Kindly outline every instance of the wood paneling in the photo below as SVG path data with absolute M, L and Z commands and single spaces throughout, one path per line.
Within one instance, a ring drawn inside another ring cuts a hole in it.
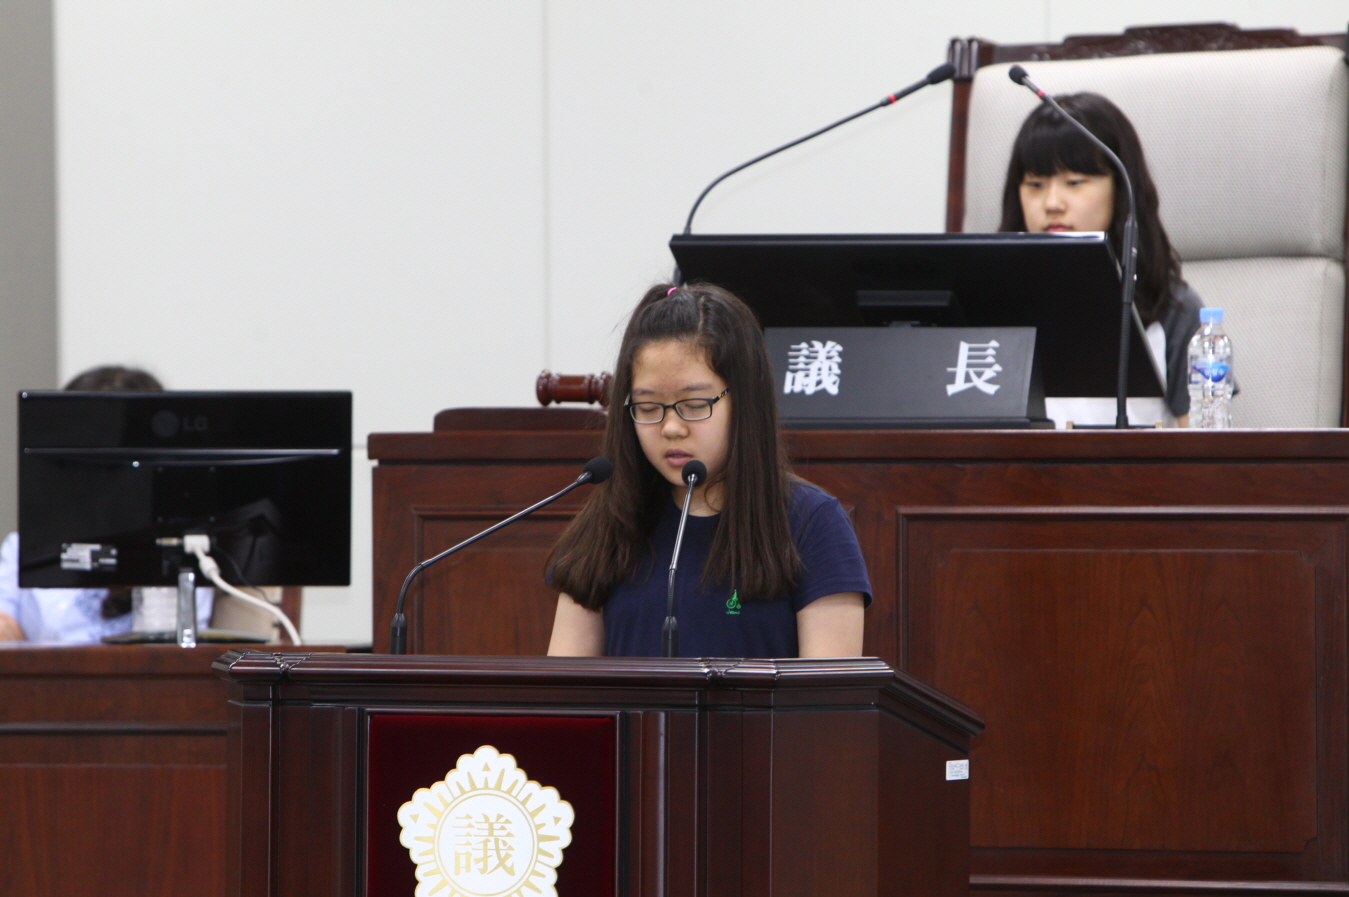
M 1318 573 L 1332 595 L 1343 595 L 1344 517 L 1315 522 L 1244 513 L 1237 519 L 1137 513 L 1003 516 L 990 514 L 929 515 L 906 520 L 910 630 L 914 631 L 910 671 L 985 711 L 991 725 L 973 753 L 984 785 L 974 796 L 972 844 L 982 848 L 1299 853 L 1316 838 L 1316 682 Z M 1327 631 L 1333 652 L 1344 655 L 1342 639 Z
M 550 552 L 573 512 L 545 508 L 514 524 L 508 537 L 477 543 L 422 572 L 409 593 L 413 635 L 410 646 L 416 653 L 453 655 L 546 654 L 558 593 L 546 586 L 541 575 Z M 500 506 L 487 509 L 415 509 L 418 526 L 418 556 L 428 557 L 461 542 L 520 509 Z M 511 613 L 503 614 L 494 596 L 512 595 Z
M 420 574 L 408 592 L 409 650 L 414 653 L 467 654 L 545 654 L 557 597 L 543 582 L 544 565 L 553 542 L 585 497 L 584 488 Z M 389 625 L 400 586 L 414 564 L 459 542 L 562 488 L 577 477 L 594 450 L 572 463 L 568 453 L 544 463 L 467 464 L 461 467 L 382 464 L 374 470 L 374 650 L 388 651 Z M 559 448 L 552 434 L 515 434 L 530 443 Z M 458 434 L 427 434 L 456 441 Z M 566 434 L 594 441 L 594 434 Z M 503 608 L 498 596 L 509 596 Z
M 881 848 L 876 831 L 878 819 L 895 795 L 880 790 L 879 738 L 880 714 L 873 712 L 817 710 L 773 715 L 773 738 L 785 758 L 773 780 L 769 805 L 773 817 L 770 866 L 775 894 L 810 895 L 835 892 L 879 893 Z M 916 762 L 907 765 L 905 780 L 941 776 L 940 768 Z M 850 849 L 826 852 L 815 849 L 824 831 L 838 843 L 851 845 Z M 865 795 L 881 805 L 866 808 L 836 799 L 838 794 Z M 899 882 L 886 881 L 887 890 Z
M 14 647 L 0 651 L 0 791 L 5 809 L 0 815 L 0 843 L 7 844 L 6 861 L 0 864 L 0 893 L 18 895 L 99 893 L 118 894 L 224 894 L 224 854 L 221 824 L 225 792 L 226 693 L 211 676 L 210 663 L 221 649 L 133 646 L 68 649 Z
M 0 894 L 21 897 L 55 894 L 222 896 L 226 891 L 226 788 L 229 729 L 226 685 L 212 673 L 211 663 L 225 648 L 211 645 L 186 650 L 166 645 L 67 648 L 13 645 L 0 648 L 0 843 L 6 846 L 0 866 Z
M 0 765 L 0 794 L 4 794 L 4 812 L 0 814 L 0 836 L 6 845 L 6 859 L 0 872 L 0 892 L 10 895 L 91 894 L 125 895 L 174 894 L 222 895 L 224 891 L 224 854 L 219 821 L 223 813 L 225 771 L 222 765 L 133 764 L 102 760 L 74 767 L 54 764 Z
M 865 650 L 967 702 L 989 718 L 989 729 L 973 743 L 971 884 L 979 891 L 1024 894 L 1349 893 L 1349 796 L 1346 679 L 1346 521 L 1349 517 L 1349 431 L 956 432 L 804 431 L 786 434 L 796 471 L 838 497 L 850 509 L 872 580 L 875 601 L 867 612 Z M 561 487 L 599 447 L 590 434 L 467 433 L 372 436 L 376 473 L 376 557 L 393 592 L 414 561 L 412 508 L 435 508 L 438 514 L 500 507 L 502 517 Z M 547 532 L 576 504 L 539 524 L 515 559 L 535 567 L 498 579 L 492 607 L 503 617 L 532 614 L 541 634 L 551 619 L 551 596 L 539 590 Z M 511 651 L 536 651 L 539 637 L 498 622 L 493 638 L 516 638 Z M 452 595 L 428 579 L 424 602 L 445 602 L 456 617 L 468 576 Z M 769 862 L 762 845 L 740 832 L 738 849 L 745 862 Z M 376 599 L 376 638 L 384 637 L 392 594 Z M 742 786 L 749 788 L 752 761 L 741 756 Z M 894 838 L 916 836 L 897 824 Z
M 942 893 L 968 885 L 960 879 L 960 870 L 970 868 L 969 838 L 955 837 L 966 827 L 966 819 L 949 803 L 942 812 L 931 812 L 931 808 L 943 806 L 943 800 L 956 792 L 963 802 L 971 797 L 970 780 L 946 780 L 945 763 L 963 758 L 945 741 L 925 739 L 911 722 L 882 716 L 878 721 L 881 736 L 878 793 L 894 796 L 878 806 L 882 853 L 879 867 L 882 881 L 897 883 L 896 893 L 915 894 Z M 918 866 L 908 863 L 897 845 L 906 845 L 933 860 Z M 909 758 L 904 765 L 894 761 L 899 757 Z

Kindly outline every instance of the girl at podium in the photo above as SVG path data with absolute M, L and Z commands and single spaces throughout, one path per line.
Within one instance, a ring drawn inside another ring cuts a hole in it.
M 1165 399 L 1128 399 L 1130 423 L 1149 425 L 1159 422 L 1187 426 L 1189 406 L 1187 358 L 1188 342 L 1199 326 L 1200 299 L 1181 277 L 1181 266 L 1160 219 L 1158 192 L 1149 174 L 1137 132 L 1123 112 L 1109 100 L 1092 92 L 1055 97 L 1062 107 L 1115 152 L 1125 166 L 1134 187 L 1138 228 L 1137 278 L 1135 300 L 1155 362 L 1164 375 Z M 1000 231 L 1046 233 L 1073 231 L 1102 231 L 1108 234 L 1117 258 L 1122 258 L 1123 227 L 1129 210 L 1125 191 L 1117 186 L 1110 162 L 1051 107 L 1041 104 L 1026 118 L 1015 140 L 1004 189 Z M 1061 426 L 1066 419 L 1081 424 L 1111 424 L 1115 418 L 1115 399 L 1046 399 L 1047 414 Z
M 549 561 L 548 581 L 560 591 L 549 651 L 552 655 L 660 656 L 667 597 L 667 578 L 685 495 L 682 466 L 696 459 L 707 466 L 707 482 L 695 486 L 678 559 L 675 598 L 681 657 L 858 656 L 862 651 L 863 609 L 870 600 L 870 585 L 852 525 L 836 498 L 790 474 L 779 439 L 774 380 L 761 333 L 747 305 L 715 285 L 653 286 L 634 310 L 623 338 L 613 380 L 604 451 L 615 467 L 611 478 L 599 486 L 560 538 Z

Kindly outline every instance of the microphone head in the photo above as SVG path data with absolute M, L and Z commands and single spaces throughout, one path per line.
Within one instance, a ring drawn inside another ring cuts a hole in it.
M 930 85 L 934 85 L 950 79 L 955 75 L 956 69 L 951 63 L 947 62 L 942 64 L 930 71 L 926 77 L 926 82 Z
M 687 462 L 683 465 L 681 475 L 685 483 L 688 483 L 692 477 L 696 477 L 698 483 L 704 483 L 707 478 L 707 469 L 704 463 L 695 459 Z
M 602 456 L 598 456 L 587 462 L 583 472 L 590 475 L 588 481 L 592 484 L 599 484 L 608 479 L 613 474 L 613 465 L 608 459 Z
M 1016 84 L 1023 85 L 1028 77 L 1028 73 L 1021 65 L 1013 65 L 1008 71 L 1009 78 Z

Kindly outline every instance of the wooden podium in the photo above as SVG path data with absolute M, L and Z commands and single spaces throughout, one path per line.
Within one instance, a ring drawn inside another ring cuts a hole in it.
M 555 883 L 561 897 L 703 897 L 817 895 L 966 895 L 969 881 L 969 782 L 957 776 L 982 722 L 968 709 L 877 659 L 793 660 L 605 659 L 272 654 L 232 650 L 214 665 L 231 690 L 227 870 L 229 895 L 409 895 L 418 887 L 416 868 L 400 838 L 399 808 L 485 744 L 511 756 L 528 778 L 556 790 L 576 814 Z M 516 869 L 525 853 L 508 813 L 497 821 L 496 860 Z M 528 886 L 511 887 L 500 895 L 535 895 Z

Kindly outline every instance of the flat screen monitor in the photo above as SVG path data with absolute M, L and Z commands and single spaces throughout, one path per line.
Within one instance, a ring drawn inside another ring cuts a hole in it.
M 669 243 L 683 280 L 712 282 L 733 291 L 751 306 L 763 327 L 872 326 L 899 324 L 982 327 L 1036 327 L 1038 357 L 1046 396 L 1112 397 L 1116 394 L 1121 303 L 1119 268 L 1105 234 L 998 234 L 838 235 L 675 235 Z M 1135 312 L 1132 319 L 1128 392 L 1131 397 L 1162 397 L 1162 378 L 1147 348 L 1143 325 Z
M 97 587 L 175 585 L 182 551 L 168 543 L 190 532 L 211 535 L 213 553 L 227 582 L 249 585 L 347 585 L 350 579 L 352 401 L 350 392 L 181 392 L 141 393 L 25 391 L 18 394 L 20 578 L 21 587 Z

